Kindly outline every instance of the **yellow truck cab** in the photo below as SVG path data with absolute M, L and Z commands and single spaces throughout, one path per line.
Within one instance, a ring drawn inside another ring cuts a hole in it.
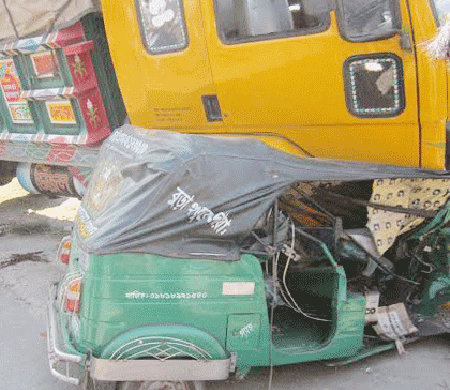
M 184 132 L 240 135 L 258 138 L 284 151 L 308 156 L 365 161 L 444 170 L 448 165 L 447 139 L 448 103 L 448 76 L 445 60 L 429 59 L 424 46 L 436 33 L 450 6 L 450 2 L 434 0 L 336 0 L 217 0 L 211 1 L 189 0 L 104 0 L 102 4 L 108 42 L 128 116 L 132 123 L 145 128 L 166 129 Z

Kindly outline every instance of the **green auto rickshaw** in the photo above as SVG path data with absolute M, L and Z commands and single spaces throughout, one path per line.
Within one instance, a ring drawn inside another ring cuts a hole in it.
M 425 335 L 449 332 L 450 324 L 449 223 L 450 209 L 446 202 L 449 191 L 434 195 L 431 207 L 421 207 L 434 182 L 442 189 L 450 179 L 444 173 L 401 167 L 301 158 L 278 151 L 257 140 L 227 137 L 217 137 L 148 130 L 126 125 L 114 132 L 102 146 L 99 160 L 75 220 L 73 235 L 62 243 L 57 256 L 69 263 L 64 278 L 50 288 L 48 344 L 51 373 L 68 382 L 82 385 L 86 389 L 157 390 L 199 390 L 212 381 L 224 380 L 232 376 L 243 378 L 252 367 L 282 365 L 322 360 L 330 364 L 345 364 L 395 347 L 401 352 L 407 343 Z M 383 242 L 380 216 L 396 233 Z M 410 194 L 415 203 L 389 205 L 388 198 L 399 199 Z

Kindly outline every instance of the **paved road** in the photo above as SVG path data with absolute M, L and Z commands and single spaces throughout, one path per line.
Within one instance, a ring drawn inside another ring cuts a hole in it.
M 75 387 L 63 384 L 51 376 L 46 356 L 46 333 L 45 316 L 30 312 L 28 305 L 16 299 L 2 288 L 0 294 L 0 353 L 2 357 L 0 367 L 0 390 L 74 390 Z

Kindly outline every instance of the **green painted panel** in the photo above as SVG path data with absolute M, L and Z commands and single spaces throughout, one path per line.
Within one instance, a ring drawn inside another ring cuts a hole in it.
M 90 255 L 89 268 L 85 274 L 82 287 L 80 311 L 81 326 L 77 344 L 84 350 L 91 348 L 98 352 L 119 333 L 150 324 L 180 324 L 205 331 L 214 337 L 225 346 L 226 340 L 228 315 L 235 314 L 257 313 L 258 318 L 263 317 L 267 318 L 267 310 L 264 286 L 259 260 L 247 254 L 239 262 L 223 262 L 204 260 L 169 259 L 147 254 L 124 254 L 120 255 L 102 256 Z M 255 282 L 255 293 L 249 296 L 231 296 L 222 294 L 223 282 Z M 70 267 L 76 267 L 76 260 Z
M 228 320 L 227 337 L 226 346 L 227 350 L 231 351 L 248 350 L 255 349 L 259 346 L 260 328 L 260 315 L 256 314 L 242 314 L 240 315 L 229 315 Z

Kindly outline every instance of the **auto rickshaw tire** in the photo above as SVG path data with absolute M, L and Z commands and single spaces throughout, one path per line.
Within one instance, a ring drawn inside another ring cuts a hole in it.
M 117 390 L 118 382 L 114 381 L 106 381 L 96 380 L 92 378 L 89 378 L 87 386 L 84 388 L 87 390 Z
M 166 385 L 175 385 L 177 384 L 182 385 L 173 389 L 180 390 L 206 390 L 206 382 L 202 381 L 145 381 L 141 382 L 118 382 L 117 390 L 174 390 Z M 152 384 L 157 386 L 152 386 Z M 160 385 L 158 388 L 158 383 Z

